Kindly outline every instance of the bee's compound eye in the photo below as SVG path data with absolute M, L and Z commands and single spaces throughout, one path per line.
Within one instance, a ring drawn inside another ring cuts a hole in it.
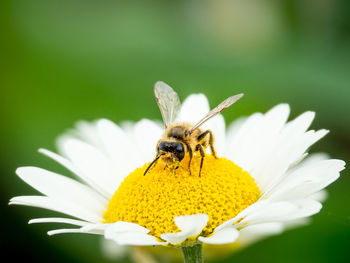
M 174 147 L 175 145 L 175 151 L 178 152 L 183 152 L 184 151 L 184 147 L 183 146 L 181 143 L 175 143 Z
M 168 143 L 166 142 L 161 142 L 158 146 L 158 150 L 168 151 Z
M 173 144 L 175 155 L 176 153 L 177 158 L 181 161 L 184 157 L 185 154 L 183 145 L 181 144 L 183 143 L 175 143 Z
M 180 162 L 184 157 L 185 153 L 183 144 L 178 142 L 161 142 L 158 146 L 158 153 L 163 152 L 163 153 L 166 152 L 172 153 Z

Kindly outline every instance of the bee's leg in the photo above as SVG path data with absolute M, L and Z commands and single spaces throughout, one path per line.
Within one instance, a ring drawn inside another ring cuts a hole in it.
M 145 169 L 144 176 L 146 175 L 146 174 L 153 165 L 155 165 L 158 160 L 161 156 L 162 155 L 157 155 L 156 157 L 151 163 L 146 170 Z
M 199 177 L 201 177 L 201 172 L 203 165 L 205 154 L 203 147 L 201 144 L 198 144 L 196 148 L 200 151 L 201 156 L 201 160 L 199 173 Z
M 187 149 L 189 153 L 189 161 L 188 166 L 189 174 L 192 175 L 191 172 L 191 163 L 193 155 L 193 152 L 191 147 L 189 146 L 191 145 L 186 144 Z
M 176 166 L 175 170 L 176 170 L 181 167 L 182 168 L 184 168 L 180 161 L 176 161 L 177 166 Z
M 214 146 L 214 136 L 211 130 L 207 130 L 202 133 L 202 134 L 198 136 L 197 140 L 200 142 L 209 134 L 209 144 L 211 151 L 211 152 L 214 157 L 214 158 L 218 158 L 216 154 L 216 152 Z
M 177 162 L 178 166 L 179 167 L 184 168 L 181 162 L 179 161 Z
M 177 158 L 171 153 L 171 157 L 173 161 L 173 164 L 171 164 L 171 172 L 172 170 L 173 174 L 176 174 L 176 171 L 179 166 L 179 165 L 175 168 L 174 169 L 174 164 L 178 164 L 179 162 Z

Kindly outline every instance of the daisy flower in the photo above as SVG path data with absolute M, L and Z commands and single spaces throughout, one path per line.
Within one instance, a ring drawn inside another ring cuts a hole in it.
M 325 136 L 329 131 L 323 129 L 316 131 L 308 129 L 315 116 L 315 112 L 306 112 L 288 123 L 290 109 L 288 104 L 279 104 L 266 113 L 257 113 L 245 118 L 239 118 L 226 129 L 224 119 L 220 114 L 201 125 L 202 130 L 211 130 L 215 137 L 216 158 L 207 151 L 201 172 L 201 155 L 196 151 L 191 161 L 191 175 L 188 168 L 189 154 L 185 155 L 176 170 L 159 161 L 144 175 L 156 153 L 156 145 L 165 130 L 160 123 L 146 119 L 136 122 L 126 122 L 119 125 L 103 118 L 92 123 L 79 122 L 75 129 L 58 138 L 58 154 L 42 148 L 39 152 L 58 162 L 76 176 L 76 180 L 38 167 L 20 167 L 16 172 L 19 177 L 43 195 L 19 196 L 11 199 L 10 204 L 39 207 L 59 212 L 70 217 L 32 219 L 28 223 L 62 223 L 76 226 L 49 231 L 49 235 L 68 233 L 89 233 L 101 235 L 119 245 L 181 247 L 187 262 L 202 258 L 201 244 L 223 244 L 234 243 L 244 245 L 266 236 L 278 233 L 292 226 L 304 223 L 309 217 L 319 212 L 322 207 L 321 202 L 325 194 L 323 189 L 338 178 L 345 165 L 342 160 L 330 159 L 324 154 L 306 155 L 309 147 Z M 194 124 L 209 112 L 209 105 L 206 97 L 202 94 L 188 96 L 181 106 L 177 118 L 179 122 Z

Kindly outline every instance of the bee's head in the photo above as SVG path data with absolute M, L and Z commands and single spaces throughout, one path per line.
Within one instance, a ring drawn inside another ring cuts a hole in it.
M 159 143 L 157 151 L 159 155 L 167 155 L 167 157 L 172 158 L 170 159 L 174 158 L 178 161 L 180 161 L 184 158 L 185 154 L 185 150 L 184 145 L 180 142 L 168 142 L 164 141 Z

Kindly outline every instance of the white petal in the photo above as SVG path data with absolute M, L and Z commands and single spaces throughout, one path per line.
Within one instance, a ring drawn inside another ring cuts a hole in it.
M 254 234 L 275 234 L 279 234 L 284 231 L 284 227 L 283 223 L 272 222 L 270 223 L 265 223 L 253 225 L 250 225 L 246 227 L 241 230 L 241 234 L 244 235 L 246 231 L 247 232 L 250 232 Z
M 114 241 L 105 239 L 106 238 L 103 238 L 100 240 L 101 244 L 102 254 L 107 257 L 108 260 L 115 262 L 119 262 L 123 260 L 129 253 L 130 248 L 127 246 L 117 245 Z
M 234 139 L 234 141 L 230 143 L 230 147 L 232 147 L 232 151 L 229 158 L 249 172 L 255 168 L 257 162 L 259 164 L 262 158 L 267 158 L 268 154 L 271 150 L 271 143 L 273 143 L 283 127 L 288 117 L 290 110 L 288 104 L 279 104 L 264 115 L 255 114 L 246 120 L 247 124 L 243 124 L 241 128 L 242 132 L 239 131 Z
M 229 158 L 249 172 L 255 179 L 258 184 L 260 189 L 265 192 L 275 186 L 281 181 L 287 170 L 305 157 L 305 151 L 314 143 L 325 135 L 328 131 L 325 130 L 304 132 L 310 125 L 314 117 L 314 112 L 306 112 L 294 120 L 286 124 L 289 113 L 289 105 L 282 104 L 275 107 L 265 114 L 255 114 L 248 118 L 234 133 L 232 138 L 228 138 L 228 147 L 233 149 L 227 150 Z
M 78 171 L 74 166 L 71 161 L 70 161 L 62 156 L 59 155 L 46 149 L 40 148 L 38 151 L 43 154 L 54 160 L 75 174 L 78 175 L 79 172 Z
M 205 95 L 203 94 L 193 94 L 189 96 L 188 96 L 182 104 L 180 112 L 178 118 L 179 121 L 183 122 L 187 122 L 193 124 L 197 123 L 197 122 L 205 116 L 209 111 L 210 110 L 208 101 Z
M 75 126 L 76 127 L 73 131 L 72 129 L 72 134 L 76 136 L 78 138 L 98 148 L 101 148 L 102 146 L 99 135 L 97 130 L 96 121 L 92 122 L 82 121 L 78 121 Z
M 105 237 L 108 238 L 114 241 L 119 245 L 124 245 L 145 246 L 165 245 L 168 243 L 164 242 L 159 242 L 156 237 L 146 234 L 138 232 L 131 232 L 127 233 L 122 233 L 115 237 L 116 238 L 111 238 L 108 236 Z
M 125 158 L 125 155 L 131 155 L 133 152 L 133 150 L 129 148 L 133 146 L 133 142 L 131 141 L 132 137 L 126 132 L 116 124 L 109 120 L 105 119 L 100 119 L 97 123 L 98 134 L 100 137 L 106 151 L 113 160 L 117 160 Z M 135 124 L 131 124 L 132 128 Z
M 240 130 L 242 126 L 246 123 L 247 119 L 247 117 L 240 117 L 236 119 L 228 126 L 227 131 L 227 138 L 234 138 Z
M 218 226 L 215 230 L 216 231 L 232 226 L 236 228 L 244 227 L 269 223 L 283 223 L 298 220 L 305 217 L 310 216 L 318 212 L 322 207 L 320 203 L 314 200 L 310 199 L 302 199 L 289 202 L 275 202 L 268 200 L 260 200 L 248 207 L 242 211 L 235 217 L 225 222 Z
M 279 221 L 288 220 L 289 216 L 290 216 L 297 211 L 297 207 L 295 204 L 288 202 L 284 202 L 280 201 L 282 202 L 268 203 L 263 207 L 254 211 L 254 213 L 252 213 L 246 216 L 243 220 L 236 224 L 236 226 L 241 226 L 247 224 L 255 224 L 269 222 L 274 222 Z
M 306 217 L 302 218 L 300 218 L 293 220 L 283 222 L 283 226 L 284 230 L 287 230 L 292 228 L 304 226 L 310 224 L 311 220 L 310 218 Z
M 307 199 L 302 199 L 292 202 L 297 206 L 297 210 L 291 215 L 284 219 L 288 221 L 298 219 L 311 216 L 317 213 L 321 210 L 322 206 L 323 205 L 319 202 L 315 200 Z
M 256 178 L 261 189 L 264 190 L 271 180 L 271 178 L 276 178 L 287 169 L 294 162 L 301 158 L 306 148 L 302 151 L 294 154 L 296 142 L 301 141 L 300 137 L 305 131 L 305 127 L 309 126 L 309 121 L 306 126 L 305 123 L 299 120 L 304 120 L 306 115 L 311 122 L 313 117 L 313 113 L 308 113 L 301 116 L 288 124 L 284 125 L 285 121 L 286 113 L 280 112 L 273 110 L 275 115 L 280 114 L 280 121 L 274 125 L 278 125 L 271 130 L 265 125 L 271 125 L 271 121 L 267 118 L 266 114 L 260 128 L 259 129 L 267 130 L 267 134 L 261 137 L 256 149 L 250 149 L 253 151 L 257 151 L 258 153 L 256 160 L 251 166 L 252 176 Z
M 15 204 L 16 205 L 23 205 L 43 208 L 59 212 L 81 219 L 85 221 L 96 223 L 102 222 L 102 214 L 98 215 L 85 208 L 78 205 L 75 205 L 69 202 L 64 201 L 55 199 L 55 200 L 45 196 L 19 196 L 11 199 L 9 203 L 11 205 Z
M 48 231 L 48 235 L 53 236 L 51 235 L 70 233 L 81 233 L 92 234 L 103 235 L 104 233 L 104 226 L 100 224 L 89 224 L 77 229 L 60 229 Z
M 120 221 L 117 222 L 108 224 L 108 230 L 114 232 L 114 233 L 133 232 L 138 232 L 145 233 L 145 234 L 149 232 L 149 230 L 137 224 L 128 222 Z
M 67 218 L 39 218 L 35 219 L 31 219 L 28 223 L 28 224 L 43 223 L 62 223 L 74 225 L 79 226 L 85 226 L 89 225 L 89 223 L 84 221 L 71 219 Z
M 179 244 L 186 240 L 188 238 L 194 238 L 198 236 L 202 231 L 205 226 L 206 226 L 209 219 L 208 215 L 204 214 L 194 214 L 196 215 L 192 215 L 178 216 L 174 218 L 175 223 L 181 231 L 176 233 L 170 233 L 162 234 L 160 237 L 168 242 L 172 244 Z
M 53 199 L 60 200 L 74 204 L 74 205 L 83 207 L 89 210 L 97 216 L 100 216 L 106 208 L 107 204 L 107 201 L 95 192 L 86 186 L 76 181 L 69 178 L 40 168 L 34 167 L 21 167 L 16 170 L 17 175 L 28 184 L 40 192 L 49 197 Z
M 210 237 L 201 237 L 203 236 L 198 237 L 198 240 L 204 243 L 211 244 L 215 244 L 217 245 L 222 244 L 226 244 L 235 242 L 239 235 L 239 231 L 236 228 L 232 227 L 226 227 L 214 232 Z
M 85 233 L 87 232 L 82 232 L 80 228 L 76 229 L 63 229 L 51 230 L 46 233 L 50 236 L 51 236 L 59 234 L 75 233 Z
M 322 206 L 319 202 L 309 199 L 302 199 L 291 202 L 265 202 L 265 204 L 254 210 L 245 217 L 239 222 L 235 224 L 235 227 L 239 227 L 258 224 L 274 222 L 281 222 L 290 221 L 301 218 L 310 216 L 314 214 L 319 212 Z
M 108 156 L 112 161 L 115 170 L 118 171 L 113 178 L 113 183 L 117 189 L 124 178 L 143 162 L 143 164 L 146 160 L 141 158 L 139 151 L 135 151 L 135 148 L 138 149 L 136 142 L 133 139 L 131 133 L 127 133 L 117 125 L 111 121 L 104 119 L 102 119 L 97 122 L 97 127 L 101 141 Z
M 299 132 L 305 132 L 310 126 L 315 116 L 315 112 L 310 111 L 306 111 L 308 112 L 305 112 L 293 120 L 288 123 L 285 128 L 285 129 L 296 130 Z
M 88 177 L 84 175 L 85 174 L 78 170 L 71 161 L 66 158 L 48 150 L 44 149 L 39 149 L 39 152 L 49 157 L 57 162 L 72 172 L 82 180 L 88 184 L 92 188 L 99 193 L 104 197 L 109 198 L 110 196 L 109 194 L 96 184 Z
M 282 223 L 273 222 L 271 223 L 266 223 L 253 225 L 249 225 L 241 230 L 240 229 L 240 234 L 238 240 L 237 238 L 237 243 L 241 246 L 247 246 L 264 238 L 272 235 L 276 235 L 281 233 L 285 230 L 285 225 Z
M 282 133 L 282 137 L 280 137 L 280 141 L 276 145 L 276 150 L 272 156 L 271 153 L 265 163 L 260 168 L 256 168 L 252 174 L 257 179 L 259 186 L 264 192 L 267 191 L 278 184 L 282 180 L 290 165 L 302 157 L 306 150 L 313 144 L 318 140 L 325 136 L 328 132 L 327 130 L 311 131 L 304 133 L 298 134 L 298 132 L 294 130 L 289 133 Z
M 109 197 L 111 197 L 117 188 L 118 185 L 114 182 L 116 175 L 118 172 L 114 167 L 112 161 L 106 157 L 103 153 L 91 145 L 88 144 L 73 137 L 65 136 L 66 137 L 61 137 L 60 144 L 61 149 L 72 162 L 77 169 L 83 173 L 84 177 L 88 177 L 88 182 L 92 182 L 104 191 L 108 193 Z
M 161 138 L 163 131 L 163 129 L 156 123 L 147 119 L 143 119 L 135 124 L 134 131 L 134 139 L 136 143 L 137 152 L 141 153 L 140 163 L 138 165 L 142 165 L 146 162 L 153 160 L 156 154 L 156 147 L 157 143 Z
M 326 153 L 312 153 L 306 158 L 298 165 L 298 168 L 300 168 L 307 165 L 311 165 L 310 164 L 325 160 L 330 159 L 329 155 Z
M 305 153 L 299 158 L 301 159 L 297 160 L 289 166 L 288 170 L 288 174 L 295 170 L 296 169 L 298 169 L 306 165 L 308 165 L 314 162 L 317 162 L 323 160 L 330 159 L 329 155 L 325 153 L 316 153 L 308 154 L 310 153 Z
M 345 161 L 332 159 L 328 160 L 314 161 L 314 162 L 302 165 L 300 169 L 296 168 L 280 183 L 268 192 L 269 198 L 271 200 L 285 200 L 300 199 L 308 196 L 321 190 L 340 177 L 339 173 L 344 169 L 345 165 Z
M 308 198 L 309 198 L 316 201 L 320 202 L 324 202 L 328 197 L 328 192 L 326 190 L 322 190 L 320 191 L 310 195 Z
M 254 203 L 243 210 L 236 216 L 235 217 L 224 222 L 215 229 L 218 230 L 219 230 L 235 224 L 240 220 L 247 216 L 248 216 L 257 212 L 264 209 L 265 207 L 269 205 L 269 202 L 266 200 L 259 200 L 255 203 Z
M 108 225 L 105 230 L 105 238 L 115 241 L 119 245 L 137 245 L 144 246 L 161 245 L 165 245 L 167 242 L 160 242 L 153 236 L 147 234 L 149 230 L 139 225 L 133 223 L 118 221 L 120 222 L 113 223 Z
M 230 128 L 227 134 L 227 153 L 229 153 L 229 157 L 236 161 L 236 162 L 240 160 L 238 154 L 240 150 L 245 143 L 249 142 L 249 137 L 252 137 L 251 133 L 252 134 L 260 124 L 264 116 L 260 113 L 254 113 L 250 117 L 239 120 L 237 125 L 236 122 L 232 123 L 232 128 Z

